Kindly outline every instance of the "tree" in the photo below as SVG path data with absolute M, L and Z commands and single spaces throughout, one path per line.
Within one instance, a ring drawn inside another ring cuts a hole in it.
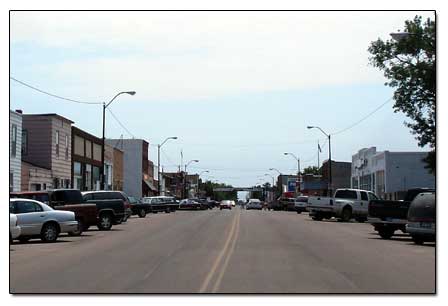
M 384 75 L 389 81 L 384 84 L 395 89 L 394 96 L 395 103 L 393 107 L 395 112 L 403 112 L 411 121 L 404 124 L 411 129 L 411 133 L 415 135 L 420 147 L 429 145 L 431 152 L 424 160 L 427 164 L 426 168 L 435 174 L 436 158 L 435 150 L 436 146 L 436 47 L 435 22 L 429 18 L 422 23 L 422 16 L 417 16 L 412 20 L 406 20 L 402 36 L 385 41 L 379 39 L 371 43 L 368 50 L 372 56 L 369 59 L 370 63 L 384 72 Z
M 321 174 L 320 171 L 320 169 L 316 166 L 310 166 L 303 169 L 303 174 L 312 174 L 317 175 Z
M 200 190 L 205 190 L 206 196 L 207 197 L 209 197 L 218 201 L 225 200 L 236 200 L 237 198 L 237 191 L 233 191 L 225 192 L 224 191 L 216 192 L 213 191 L 214 188 L 230 187 L 231 188 L 233 186 L 221 183 L 217 183 L 206 180 L 203 184 L 202 182 L 199 186 Z

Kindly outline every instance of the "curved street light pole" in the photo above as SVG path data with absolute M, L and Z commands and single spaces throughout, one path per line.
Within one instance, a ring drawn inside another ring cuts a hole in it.
M 184 199 L 186 194 L 187 195 L 186 189 L 187 179 L 187 167 L 193 162 L 199 162 L 199 160 L 195 159 L 197 160 L 191 160 L 187 163 L 185 164 L 184 179 L 184 189 L 183 187 L 184 195 Z
M 160 197 L 161 193 L 161 177 L 160 172 L 161 174 L 160 167 L 160 150 L 163 145 L 169 140 L 171 139 L 175 140 L 179 137 L 176 136 L 172 136 L 174 137 L 167 137 L 162 143 L 157 145 L 158 149 L 158 166 L 157 170 L 158 178 L 158 194 Z M 163 175 L 162 173 L 162 177 L 163 179 Z
M 113 97 L 107 104 L 103 101 L 103 108 L 102 129 L 102 144 L 101 161 L 100 182 L 100 188 L 101 190 L 105 190 L 105 172 L 104 174 L 105 166 L 105 162 L 104 158 L 105 150 L 105 111 L 106 109 L 119 95 L 124 94 L 134 95 L 137 93 L 134 91 L 128 91 L 124 92 L 120 92 Z
M 312 129 L 314 128 L 318 129 L 328 138 L 328 142 L 329 146 L 328 145 L 329 151 L 329 167 L 328 165 L 329 179 L 328 187 L 329 196 L 332 196 L 332 169 L 331 150 L 331 134 L 328 134 L 319 127 L 317 126 L 307 126 L 308 129 Z
M 288 152 L 285 152 L 284 155 L 289 155 L 293 157 L 297 162 L 298 169 L 297 176 L 297 184 L 295 192 L 297 196 L 300 191 L 300 180 L 301 182 L 300 175 L 300 160 L 297 156 L 292 153 Z

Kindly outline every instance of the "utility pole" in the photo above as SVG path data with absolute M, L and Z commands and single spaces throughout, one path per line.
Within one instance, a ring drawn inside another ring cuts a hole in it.
M 328 168 L 329 176 L 328 190 L 329 196 L 332 196 L 332 168 L 331 149 L 331 135 L 324 132 L 320 127 L 316 126 L 307 126 L 308 129 L 318 128 L 328 139 L 329 146 L 329 160 L 328 164 L 329 164 Z

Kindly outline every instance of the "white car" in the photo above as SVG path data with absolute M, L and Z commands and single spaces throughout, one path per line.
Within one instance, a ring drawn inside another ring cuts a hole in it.
M 16 239 L 20 236 L 21 232 L 21 230 L 20 226 L 17 225 L 17 220 L 18 220 L 16 215 L 10 213 L 10 242 L 11 244 L 13 240 Z
M 75 213 L 70 211 L 55 210 L 49 206 L 41 202 L 28 199 L 18 199 L 10 199 L 10 213 L 15 214 L 17 218 L 17 225 L 20 226 L 21 233 L 18 237 L 19 241 L 25 242 L 33 238 L 39 238 L 45 242 L 52 242 L 56 241 L 60 233 L 67 233 L 76 231 L 78 227 L 78 223 L 75 219 Z
M 260 200 L 258 199 L 249 199 L 248 204 L 247 202 L 246 210 L 254 209 L 261 210 L 262 210 L 262 204 Z

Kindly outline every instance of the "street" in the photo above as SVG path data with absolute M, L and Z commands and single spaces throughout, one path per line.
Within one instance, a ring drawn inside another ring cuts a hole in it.
M 405 235 L 388 240 L 382 240 L 374 233 L 370 224 L 312 221 L 306 213 L 299 215 L 294 212 L 246 211 L 238 207 L 231 210 L 181 211 L 169 214 L 162 213 L 149 215 L 145 218 L 132 217 L 127 223 L 115 226 L 111 231 L 90 230 L 79 237 L 61 236 L 56 243 L 50 244 L 35 240 L 25 244 L 14 243 L 10 248 L 10 292 L 15 293 L 236 293 L 435 293 L 435 244 L 416 245 Z

